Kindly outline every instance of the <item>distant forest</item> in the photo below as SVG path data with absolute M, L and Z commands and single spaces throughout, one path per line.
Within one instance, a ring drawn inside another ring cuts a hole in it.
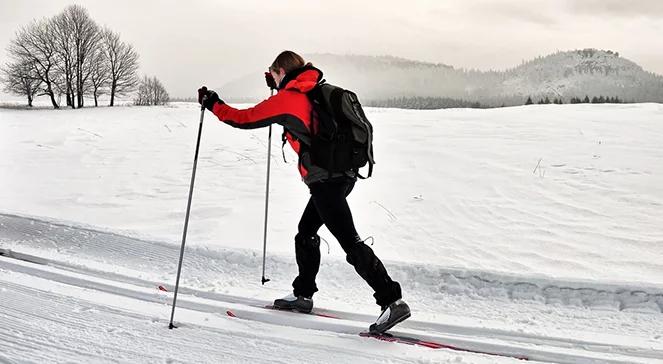
M 363 103 L 363 106 L 411 109 L 435 109 L 458 108 L 490 108 L 510 106 L 505 104 L 497 105 L 482 104 L 480 102 L 449 98 L 437 97 L 402 97 L 382 100 L 369 100 Z M 546 104 L 564 104 L 568 103 L 572 104 L 589 103 L 597 104 L 612 103 L 631 103 L 634 101 L 625 101 L 616 96 L 612 97 L 598 96 L 589 97 L 587 94 L 584 98 L 574 97 L 568 100 L 561 98 L 552 98 L 547 97 L 541 98 L 537 101 L 534 101 L 531 96 L 517 105 Z
M 382 100 L 370 100 L 363 102 L 364 106 L 375 107 L 399 108 L 408 109 L 432 109 L 455 108 L 482 108 L 486 107 L 478 102 L 456 99 L 440 97 L 401 97 Z

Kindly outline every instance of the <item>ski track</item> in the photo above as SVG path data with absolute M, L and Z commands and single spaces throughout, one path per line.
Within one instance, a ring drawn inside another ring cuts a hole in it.
M 9 298 L 0 303 L 3 326 L 0 335 L 8 349 L 5 355 L 28 359 L 35 362 L 161 362 L 170 363 L 213 362 L 290 363 L 303 360 L 314 362 L 387 362 L 402 363 L 463 362 L 464 354 L 438 353 L 434 362 L 424 348 L 400 347 L 380 351 L 380 343 L 369 343 L 355 334 L 315 330 L 303 330 L 283 324 L 284 316 L 271 313 L 271 319 L 245 321 L 227 318 L 220 313 L 224 310 L 217 305 L 194 303 L 183 296 L 177 313 L 183 322 L 175 331 L 167 330 L 168 306 L 161 302 L 170 298 L 124 288 L 104 289 L 100 283 L 96 289 L 80 287 L 81 280 L 72 279 L 65 283 L 52 280 L 57 274 L 44 274 L 27 266 L 0 261 L 2 269 L 13 268 L 10 278 L 23 284 L 8 283 L 6 275 L 0 280 L 3 296 Z M 29 287 L 24 283 L 46 287 L 50 292 Z M 271 321 L 282 323 L 277 327 L 267 324 Z M 480 358 L 478 362 L 491 362 Z
M 81 319 L 79 312 L 92 312 L 96 314 L 105 309 L 98 306 L 109 301 L 120 307 L 130 307 L 135 310 L 139 305 L 129 299 L 160 304 L 162 313 L 158 316 L 165 316 L 167 297 L 160 297 L 158 293 L 149 293 L 150 287 L 131 287 L 102 279 L 89 280 L 86 275 L 78 276 L 59 272 L 55 269 L 42 265 L 0 262 L 0 266 L 18 274 L 37 277 L 54 292 L 69 294 L 70 288 L 58 289 L 55 285 L 70 286 L 87 291 L 96 291 L 87 294 L 86 299 L 97 304 L 82 310 L 77 310 L 72 314 L 51 305 L 45 317 L 39 308 L 31 305 L 25 306 L 25 300 L 36 294 L 25 293 L 26 299 L 18 298 L 13 301 L 9 299 L 2 304 L 7 305 L 10 319 L 12 308 L 17 312 L 16 318 L 32 315 L 31 323 L 50 318 L 51 327 L 45 327 L 47 337 L 56 328 L 71 323 L 75 330 L 61 332 L 66 340 L 75 339 L 81 347 L 96 347 L 99 356 L 108 355 L 103 348 L 81 339 L 77 335 L 97 337 L 88 333 L 97 326 L 93 319 L 89 320 Z M 454 335 L 433 331 L 428 327 L 428 332 L 394 330 L 394 333 L 404 335 L 417 335 L 426 340 L 437 341 L 471 350 L 479 350 L 504 355 L 515 355 L 524 356 L 537 360 L 564 363 L 623 363 L 630 362 L 636 358 L 648 360 L 661 357 L 661 352 L 587 342 L 576 342 L 556 343 L 553 351 L 546 351 L 542 346 L 551 344 L 543 340 L 529 340 L 520 341 L 515 335 L 510 338 L 512 342 L 505 342 L 489 332 L 485 332 L 481 335 Z M 223 313 L 227 308 L 241 316 L 256 322 L 302 329 L 322 330 L 326 332 L 348 335 L 355 335 L 362 329 L 363 322 L 333 319 L 319 320 L 311 316 L 291 313 L 277 313 L 272 310 L 266 310 L 246 303 L 234 304 L 223 301 L 203 299 L 199 297 L 182 295 L 178 303 L 180 309 L 213 314 Z M 71 298 L 58 298 L 51 293 L 44 293 L 29 287 L 8 283 L 4 289 L 17 292 L 34 291 L 38 292 L 37 296 L 48 296 L 43 299 L 50 302 L 57 302 L 67 309 L 71 307 Z M 67 343 L 41 338 L 33 339 L 35 335 L 30 335 L 31 339 L 26 344 L 45 341 L 45 347 L 58 348 Z M 84 353 L 83 349 L 69 346 L 66 354 L 70 356 Z M 128 360 L 137 353 L 129 351 L 116 356 L 121 360 Z M 165 319 L 152 318 L 152 322 L 160 322 L 165 329 Z M 115 322 L 115 320 L 101 317 L 102 322 Z M 601 356 L 604 351 L 609 352 L 609 357 Z M 102 296 L 113 295 L 112 301 Z M 183 327 L 192 327 L 187 322 Z M 339 316 L 349 315 L 341 312 Z M 35 280 L 26 281 L 34 284 Z M 620 359 L 625 354 L 631 355 Z M 135 336 L 141 334 L 131 332 Z
M 93 303 L 89 301 L 3 282 L 3 288 L 12 293 L 9 299 L 2 302 L 3 311 L 0 316 L 5 324 L 0 336 L 7 349 L 4 355 L 25 358 L 35 362 L 56 362 L 60 360 L 68 362 L 152 362 L 179 363 L 227 361 L 267 362 L 265 352 L 277 356 L 268 362 L 287 363 L 296 360 L 299 354 L 314 361 L 324 362 L 330 353 L 326 350 L 321 350 L 298 339 L 281 339 L 265 334 L 251 334 L 252 325 L 247 325 L 244 332 L 225 321 L 218 327 L 231 327 L 225 330 L 209 326 L 187 324 L 174 331 L 167 330 L 167 320 L 110 308 L 106 305 Z M 409 362 L 402 358 L 350 350 L 344 353 L 333 353 L 341 361 L 356 359 L 360 362 L 369 362 L 375 359 L 403 363 Z M 152 306 L 152 311 L 164 311 L 162 305 Z M 30 326 L 25 325 L 26 316 L 30 317 Z M 296 346 L 299 350 L 293 353 L 290 348 Z M 186 318 L 186 310 L 182 308 L 181 314 Z
M 171 245 L 145 241 L 116 234 L 17 216 L 0 214 L 0 244 L 4 257 L 0 257 L 0 270 L 15 275 L 27 275 L 44 281 L 43 285 L 71 286 L 94 294 L 78 296 L 67 292 L 50 293 L 2 279 L 0 287 L 7 298 L 0 304 L 4 309 L 1 318 L 8 323 L 0 334 L 15 352 L 9 354 L 47 348 L 44 359 L 35 352 L 36 361 L 52 360 L 54 356 L 104 362 L 115 351 L 119 361 L 132 361 L 142 356 L 147 361 L 159 361 L 177 357 L 175 351 L 165 349 L 161 352 L 149 351 L 147 356 L 116 336 L 107 346 L 93 342 L 120 326 L 134 327 L 147 324 L 154 332 L 154 325 L 165 326 L 170 294 L 160 293 L 156 287 L 172 280 L 179 249 Z M 230 250 L 188 249 L 185 255 L 184 277 L 177 315 L 183 323 L 189 316 L 178 310 L 219 316 L 228 308 L 251 321 L 247 325 L 263 324 L 285 326 L 290 330 L 322 330 L 325 336 L 333 333 L 345 337 L 361 331 L 374 319 L 373 315 L 332 310 L 321 311 L 344 319 L 327 321 L 323 325 L 306 315 L 270 312 L 259 308 L 269 301 L 219 292 L 206 281 L 216 275 L 235 275 L 229 279 L 246 280 L 258 266 L 258 257 L 250 252 Z M 648 346 L 645 340 L 629 339 L 629 345 L 621 345 L 610 342 L 459 325 L 417 320 L 416 317 L 403 323 L 394 331 L 470 349 L 529 356 L 533 359 L 564 363 L 601 363 L 654 362 L 663 357 L 663 345 Z M 509 291 L 508 299 L 517 304 L 520 300 L 533 301 L 543 298 L 564 305 L 562 297 L 582 297 L 583 301 L 620 313 L 614 302 L 639 308 L 659 295 L 636 289 L 608 292 L 606 287 L 595 288 L 578 286 L 578 282 L 556 285 L 550 284 L 542 288 L 536 283 L 514 281 L 515 277 L 493 277 L 489 279 L 481 275 L 460 275 L 450 270 L 435 271 L 433 267 L 419 266 L 406 273 L 416 275 L 418 282 L 432 282 L 442 277 L 448 282 L 454 281 L 470 290 L 482 299 L 497 299 L 489 293 L 476 294 L 480 291 Z M 295 271 L 293 264 L 282 257 L 273 257 L 270 266 L 276 266 L 275 271 Z M 136 299 L 143 305 L 157 305 L 141 315 L 129 314 L 117 307 L 136 307 Z M 103 323 L 132 321 L 119 326 L 95 327 L 94 316 L 100 314 Z M 220 350 L 203 352 L 209 357 L 238 356 Z M 166 341 L 140 343 L 155 348 L 177 343 Z M 660 324 L 660 313 L 644 310 L 643 314 Z M 63 342 L 48 338 L 60 326 Z M 210 326 L 203 321 L 204 330 L 219 330 L 226 322 Z M 21 327 L 24 315 L 32 317 L 28 322 L 35 324 L 32 328 Z M 411 361 L 412 357 L 395 358 L 386 356 L 379 360 Z M 56 302 L 54 308 L 46 314 L 39 307 L 48 307 L 47 302 Z M 197 340 L 176 344 L 192 348 L 201 341 Z M 359 354 L 359 361 L 377 359 L 366 353 Z M 64 345 L 72 337 L 81 342 L 79 346 Z M 149 329 L 142 327 L 137 337 L 150 336 Z M 418 284 L 413 290 L 429 290 L 434 287 Z M 254 337 L 250 340 L 268 342 L 274 339 Z M 282 346 L 295 345 L 291 340 L 284 340 Z M 286 349 L 278 359 L 289 358 Z M 259 355 L 245 360 L 265 360 Z M 99 295 L 113 297 L 109 299 L 91 298 Z M 88 341 L 85 333 L 96 330 Z M 25 302 L 36 299 L 36 303 L 25 306 Z M 635 300 L 637 304 L 626 302 L 626 297 Z M 97 351 L 92 353 L 84 349 L 94 347 Z M 43 338 L 30 331 L 43 332 Z M 185 328 L 193 328 L 190 323 L 185 323 Z M 336 266 L 342 262 L 326 262 Z M 72 310 L 72 306 L 86 308 Z M 104 302 L 113 302 L 108 308 Z
M 516 300 L 527 299 L 551 304 L 578 306 L 590 308 L 594 306 L 619 311 L 637 309 L 647 309 L 654 313 L 660 313 L 663 309 L 663 289 L 656 286 L 635 286 L 589 282 L 556 281 L 549 279 L 439 268 L 431 265 L 401 264 L 389 261 L 389 268 L 395 275 L 403 277 L 413 297 L 427 292 L 458 293 L 487 298 L 494 296 Z M 45 247 L 52 246 L 58 256 L 65 262 L 76 263 L 79 259 L 95 261 L 113 271 L 134 273 L 139 277 L 170 282 L 174 273 L 179 255 L 179 247 L 168 244 L 137 239 L 116 234 L 12 215 L 0 214 L 0 242 L 19 251 L 39 253 Z M 186 251 L 184 283 L 203 289 L 215 287 L 207 278 L 224 277 L 228 281 L 233 277 L 251 277 L 260 264 L 257 252 L 226 249 L 190 248 Z M 297 270 L 291 259 L 277 255 L 268 257 L 270 270 L 281 281 L 289 282 Z M 347 272 L 349 281 L 354 272 L 347 269 L 345 261 L 331 260 L 323 263 L 327 270 Z M 255 279 L 248 279 L 241 284 L 259 287 Z

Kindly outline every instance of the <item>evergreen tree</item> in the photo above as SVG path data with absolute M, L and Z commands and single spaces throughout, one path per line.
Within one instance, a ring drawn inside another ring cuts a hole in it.
M 530 95 L 527 99 L 525 105 L 529 105 L 533 104 L 533 102 Z
M 583 103 L 590 103 L 590 99 L 589 99 L 588 95 L 586 95 L 583 101 Z

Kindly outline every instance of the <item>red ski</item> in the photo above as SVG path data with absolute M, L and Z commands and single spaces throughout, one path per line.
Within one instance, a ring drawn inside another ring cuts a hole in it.
M 299 312 L 295 310 L 281 309 L 277 308 L 272 305 L 265 305 L 264 308 L 272 310 L 289 312 L 300 313 L 318 316 L 319 317 L 338 319 L 340 317 L 338 317 L 334 315 L 328 314 L 321 312 L 315 310 L 309 313 L 307 313 Z
M 367 338 L 373 338 L 381 341 L 413 345 L 434 349 L 445 349 L 473 353 L 497 356 L 513 358 L 523 360 L 530 360 L 526 356 L 514 354 L 492 352 L 465 348 L 421 339 L 414 337 L 388 333 L 376 334 L 368 332 L 360 332 L 359 336 Z M 327 318 L 339 319 L 338 316 L 313 311 L 313 312 L 306 314 Z M 283 310 L 275 308 L 271 305 L 265 306 L 255 306 L 266 309 L 280 311 L 299 313 L 301 312 L 287 310 Z M 237 317 L 234 312 L 227 309 L 226 314 L 230 317 L 238 318 Z
M 339 319 L 339 317 L 334 315 L 324 313 L 316 311 L 315 310 L 309 313 L 297 312 L 299 311 L 294 310 L 280 309 L 276 308 L 272 305 L 268 305 L 264 306 L 253 306 L 256 307 L 277 311 L 289 312 L 301 314 L 312 315 L 320 317 L 336 319 Z M 226 310 L 226 314 L 231 317 L 238 317 L 230 310 Z
M 498 356 L 509 357 L 522 360 L 529 360 L 528 357 L 519 355 L 513 355 L 476 350 L 458 347 L 451 345 L 430 341 L 424 340 L 417 338 L 400 335 L 396 335 L 389 333 L 384 333 L 380 334 L 367 332 L 362 332 L 358 335 L 362 337 L 372 338 L 383 341 L 413 345 L 425 347 L 433 349 L 446 349 L 465 352 Z

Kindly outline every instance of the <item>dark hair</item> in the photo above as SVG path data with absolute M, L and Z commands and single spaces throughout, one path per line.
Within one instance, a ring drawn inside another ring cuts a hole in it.
M 280 68 L 283 68 L 286 74 L 294 70 L 305 66 L 306 64 L 305 60 L 301 56 L 296 53 L 292 51 L 287 50 L 280 53 L 269 68 L 270 71 L 278 72 Z

